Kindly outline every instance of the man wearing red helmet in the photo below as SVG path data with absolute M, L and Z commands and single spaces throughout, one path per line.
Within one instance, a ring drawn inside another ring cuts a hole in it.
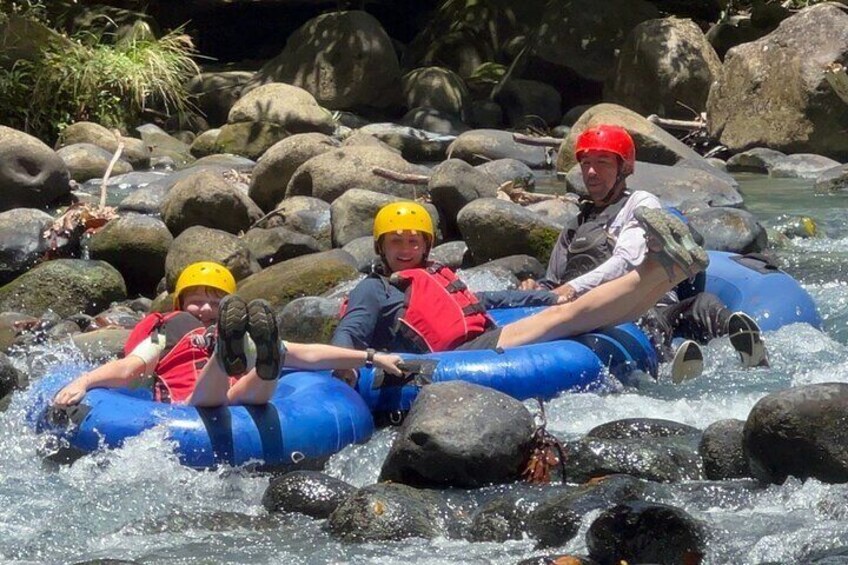
M 662 205 L 654 195 L 644 191 L 628 191 L 625 179 L 635 171 L 635 144 L 626 129 L 612 125 L 599 125 L 582 131 L 576 142 L 575 150 L 588 196 L 581 203 L 576 228 L 568 227 L 563 230 L 552 252 L 545 278 L 539 281 L 528 280 L 521 284 L 524 289 L 550 288 L 570 301 L 606 282 L 621 277 L 641 263 L 647 251 L 644 231 L 633 215 L 637 207 L 661 209 Z M 747 366 L 766 365 L 766 356 L 756 323 L 744 313 L 731 313 L 714 294 L 701 293 L 680 302 L 672 290 L 642 321 L 643 328 L 651 334 L 663 360 L 672 360 L 672 376 L 677 381 L 697 376 L 703 368 L 703 355 L 695 339 L 704 343 L 715 337 L 729 333 L 747 337 L 731 340 Z M 688 338 L 673 355 L 670 345 L 672 337 L 676 333 Z

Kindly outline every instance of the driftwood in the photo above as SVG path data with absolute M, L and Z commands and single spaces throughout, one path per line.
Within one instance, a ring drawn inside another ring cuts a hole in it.
M 517 133 L 513 133 L 513 139 L 515 142 L 527 145 L 558 148 L 562 143 L 564 139 L 560 138 L 539 136 L 533 136 Z
M 523 187 L 515 183 L 515 181 L 506 181 L 498 187 L 497 194 L 497 199 L 505 200 L 524 205 L 545 201 L 556 200 L 562 199 L 559 196 L 551 194 L 541 194 L 526 191 Z
M 378 176 L 404 184 L 427 185 L 430 179 L 429 175 L 425 175 L 409 173 L 404 173 L 376 166 L 372 168 L 372 173 Z
M 697 131 L 707 126 L 703 120 L 682 120 L 663 118 L 660 117 L 655 114 L 651 114 L 647 118 L 648 121 L 657 125 L 665 129 L 672 129 L 688 131 Z

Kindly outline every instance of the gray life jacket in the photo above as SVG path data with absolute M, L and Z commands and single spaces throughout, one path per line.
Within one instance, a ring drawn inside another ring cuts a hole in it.
M 569 281 L 593 270 L 612 256 L 616 241 L 609 233 L 609 226 L 624 206 L 631 195 L 631 191 L 624 191 L 621 198 L 616 202 L 607 206 L 596 213 L 594 204 L 591 200 L 582 202 L 577 219 L 578 226 L 570 235 L 570 242 L 567 248 L 567 258 L 565 271 L 560 275 L 560 280 Z

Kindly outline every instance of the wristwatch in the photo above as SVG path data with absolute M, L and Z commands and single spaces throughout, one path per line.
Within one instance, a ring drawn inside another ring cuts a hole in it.
M 365 368 L 373 368 L 374 357 L 376 353 L 375 349 L 371 348 L 366 348 L 366 353 Z

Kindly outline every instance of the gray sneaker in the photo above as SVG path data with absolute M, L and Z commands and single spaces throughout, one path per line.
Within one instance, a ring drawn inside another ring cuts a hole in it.
M 686 340 L 676 349 L 671 365 L 671 374 L 673 382 L 677 384 L 693 379 L 701 375 L 703 371 L 703 353 L 701 348 L 698 343 L 692 340 Z
M 660 244 L 660 249 L 653 252 L 666 270 L 670 280 L 673 280 L 673 266 L 678 266 L 688 277 L 692 277 L 699 272 L 705 270 L 709 263 L 709 257 L 705 250 L 695 242 L 688 227 L 675 215 L 660 209 L 644 207 L 639 207 L 634 210 L 634 215 L 638 223 L 645 231 L 647 237 Z

